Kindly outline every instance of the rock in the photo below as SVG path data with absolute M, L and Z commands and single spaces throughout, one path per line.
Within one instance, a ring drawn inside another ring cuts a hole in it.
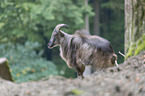
M 7 80 L 13 81 L 11 73 L 9 67 L 8 60 L 5 58 L 0 58 L 0 77 Z

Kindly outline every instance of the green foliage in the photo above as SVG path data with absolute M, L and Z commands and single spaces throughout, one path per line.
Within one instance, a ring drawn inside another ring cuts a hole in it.
M 0 49 L 0 53 L 1 51 L 0 57 L 4 57 L 8 58 L 10 65 L 11 71 L 15 81 L 18 82 L 25 82 L 31 80 L 37 80 L 43 77 L 51 75 L 57 75 L 58 73 L 56 67 L 53 62 L 48 61 L 41 57 L 40 57 L 42 52 L 39 52 L 37 55 L 35 50 L 34 52 L 34 49 L 36 49 L 41 46 L 38 42 L 33 43 L 27 42 L 23 45 L 17 44 L 15 45 L 11 43 L 5 44 L 1 44 Z
M 46 42 L 45 39 L 46 38 L 50 37 L 52 31 L 55 26 L 60 23 L 65 23 L 69 25 L 69 26 L 73 26 L 71 31 L 73 31 L 83 26 L 84 24 L 84 19 L 83 14 L 87 14 L 91 16 L 93 15 L 93 13 L 91 8 L 88 4 L 88 6 L 84 6 L 84 1 L 82 0 L 77 1 L 73 0 L 7 0 L 5 1 L 0 1 L 1 5 L 0 7 L 1 11 L 0 12 L 1 16 L 0 17 L 0 34 L 2 34 L 0 40 L 0 42 L 9 41 L 18 42 L 17 39 L 20 42 L 25 42 L 25 40 L 36 41 L 38 41 L 42 43 L 43 44 Z M 5 38 L 5 40 L 2 39 Z

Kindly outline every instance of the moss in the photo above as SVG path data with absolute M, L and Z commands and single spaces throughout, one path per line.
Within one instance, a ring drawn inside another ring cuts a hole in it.
M 145 50 L 145 34 L 143 35 L 142 36 L 142 37 L 135 42 L 131 42 L 128 52 L 126 55 L 125 59 L 129 58 L 127 57 L 138 55 L 140 51 L 141 51 Z
M 145 35 L 142 35 L 142 41 L 141 39 L 137 41 L 137 45 L 138 45 L 137 49 L 135 51 L 134 55 L 136 55 L 140 53 L 138 52 L 145 50 Z
M 82 90 L 74 89 L 70 91 L 72 92 L 70 93 L 72 93 L 77 96 L 81 95 L 83 92 Z
M 126 55 L 125 59 L 126 59 L 131 56 L 133 56 L 136 45 L 136 44 L 132 42 L 130 45 L 130 47 L 127 54 Z
M 140 40 L 139 40 L 137 41 L 137 45 L 139 45 L 143 42 Z
M 135 50 L 135 54 L 134 55 L 140 54 L 139 53 L 140 51 L 145 50 L 145 39 L 142 43 L 138 44 L 138 48 Z
M 143 41 L 145 41 L 145 34 L 143 35 L 142 36 Z
M 10 69 L 8 59 L 6 62 L 6 65 L 10 73 L 11 81 L 15 82 Z
M 128 52 L 125 57 L 125 60 L 129 57 L 133 55 L 132 53 L 134 49 L 133 48 L 129 48 Z

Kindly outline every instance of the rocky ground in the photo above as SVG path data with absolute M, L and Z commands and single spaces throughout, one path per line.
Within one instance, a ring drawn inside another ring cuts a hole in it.
M 28 82 L 24 83 L 18 84 L 0 79 L 0 96 L 145 96 L 145 52 L 143 52 L 139 55 L 135 56 L 128 59 L 122 64 L 121 64 L 117 67 L 110 68 L 99 71 L 90 76 L 88 76 L 84 79 L 83 80 L 79 79 L 67 79 L 63 77 L 57 76 L 53 76 L 49 78 L 45 78 L 39 81 Z

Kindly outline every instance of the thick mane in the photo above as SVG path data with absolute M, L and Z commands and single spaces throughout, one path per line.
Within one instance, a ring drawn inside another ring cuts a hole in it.
M 68 57 L 70 61 L 69 61 L 71 65 L 72 63 L 74 67 L 76 65 L 74 65 L 76 62 L 76 53 L 77 47 L 75 43 L 73 43 L 74 38 L 71 38 L 71 39 L 68 46 L 69 50 L 69 52 L 67 54 Z
M 106 52 L 113 53 L 114 52 L 111 46 L 109 41 L 103 38 L 96 36 L 91 36 L 91 38 L 83 37 L 82 39 L 84 43 L 86 43 L 91 46 L 96 48 L 101 51 Z M 97 37 L 97 38 L 96 39 L 96 37 Z
M 61 47 L 61 51 L 62 49 L 60 56 L 61 54 L 61 56 L 67 63 L 67 64 L 70 68 L 75 67 L 75 62 L 76 64 L 75 60 L 76 62 L 76 53 L 77 47 L 75 43 L 73 42 L 74 38 L 75 37 L 70 37 L 68 41 L 67 39 L 67 42 L 62 42 Z M 65 39 L 64 41 L 66 41 Z
M 81 36 L 85 36 L 85 35 L 89 36 L 91 34 L 86 30 L 78 30 L 74 32 L 76 33 L 74 34 Z
M 111 46 L 110 42 L 107 40 L 101 37 L 97 36 L 90 35 L 88 31 L 84 30 L 84 31 L 77 30 L 75 33 L 75 35 L 76 35 L 81 38 L 81 42 L 84 43 L 86 43 L 91 46 L 98 49 L 99 50 L 104 51 L 102 52 L 106 52 L 113 53 L 114 52 L 112 47 Z

